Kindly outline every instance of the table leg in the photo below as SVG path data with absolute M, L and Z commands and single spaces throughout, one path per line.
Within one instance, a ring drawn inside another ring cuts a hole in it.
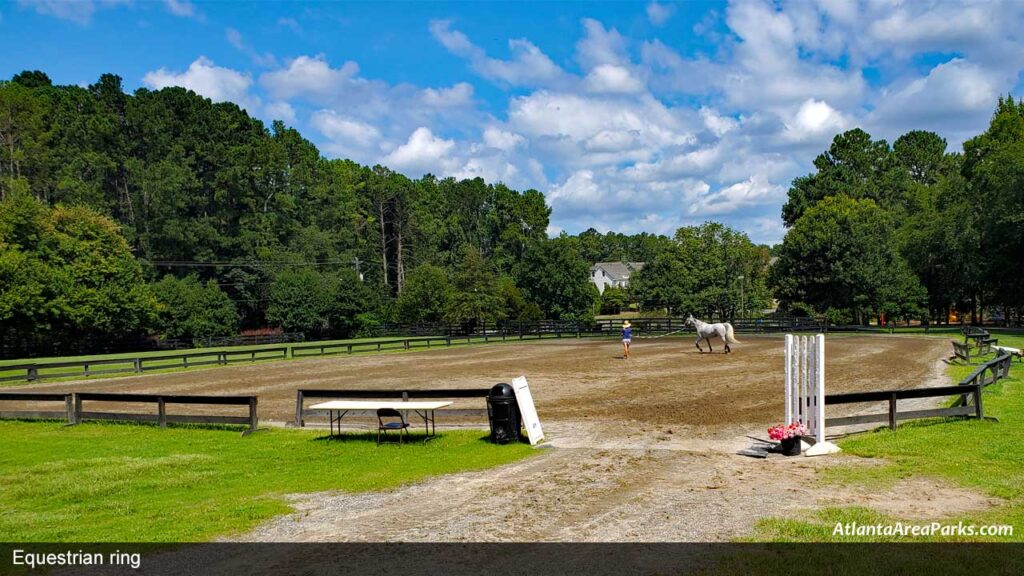
M 432 439 L 436 436 L 436 418 L 434 410 L 425 410 L 421 412 L 417 409 L 415 414 L 424 419 L 425 432 L 426 436 L 425 435 L 424 443 Z

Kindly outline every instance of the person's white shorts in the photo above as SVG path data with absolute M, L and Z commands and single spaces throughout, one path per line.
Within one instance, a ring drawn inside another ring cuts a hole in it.
M 631 339 L 624 339 L 621 341 L 625 344 L 629 344 L 631 343 Z

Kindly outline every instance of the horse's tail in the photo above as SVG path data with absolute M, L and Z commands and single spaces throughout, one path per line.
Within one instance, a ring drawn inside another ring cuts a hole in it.
M 726 339 L 728 343 L 733 344 L 737 344 L 742 342 L 735 339 L 733 326 L 729 323 L 726 323 Z

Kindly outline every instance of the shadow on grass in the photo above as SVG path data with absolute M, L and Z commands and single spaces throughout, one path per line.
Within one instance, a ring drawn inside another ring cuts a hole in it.
M 375 431 L 367 431 L 365 432 L 343 432 L 342 434 L 317 436 L 313 441 L 324 443 L 377 443 L 377 435 Z M 433 436 L 428 436 L 422 432 L 413 432 L 403 439 L 403 444 L 426 444 L 425 440 L 438 441 L 445 439 L 445 434 L 441 432 Z M 386 438 L 381 436 L 381 444 L 398 445 L 397 437 L 393 433 Z M 498 445 L 490 441 L 490 434 L 483 434 L 473 442 Z M 520 442 L 527 441 L 521 437 Z
M 161 429 L 157 422 L 143 422 L 116 420 L 90 420 L 74 425 L 68 424 L 63 420 L 48 420 L 48 422 L 64 424 L 69 428 L 74 428 L 82 426 L 97 427 L 138 428 Z M 180 423 L 168 422 L 165 427 L 166 429 L 208 431 L 221 431 L 239 433 L 247 431 L 250 427 L 243 425 L 225 424 Z M 45 422 L 41 420 L 23 420 L 23 422 Z

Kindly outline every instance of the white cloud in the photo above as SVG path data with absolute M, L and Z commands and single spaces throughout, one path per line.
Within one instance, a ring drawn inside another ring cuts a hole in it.
M 301 95 L 330 99 L 339 91 L 345 90 L 350 84 L 359 82 L 357 75 L 360 67 L 353 61 L 346 62 L 338 69 L 331 68 L 323 55 L 311 56 L 300 56 L 290 61 L 286 68 L 263 73 L 260 78 L 260 84 L 276 99 L 289 99 Z
M 170 12 L 176 16 L 187 18 L 191 18 L 199 20 L 204 20 L 204 16 L 197 9 L 193 3 L 189 0 L 164 0 L 164 3 L 168 10 Z
M 585 18 L 583 24 L 585 31 L 585 36 L 576 44 L 576 58 L 584 70 L 590 70 L 604 64 L 623 65 L 629 61 L 627 52 L 626 39 L 615 29 L 607 29 L 599 22 L 593 19 Z
M 449 88 L 443 88 L 439 89 L 427 88 L 422 91 L 422 98 L 424 103 L 429 106 L 439 108 L 467 106 L 472 103 L 472 99 L 474 91 L 471 85 L 465 82 L 461 82 Z
M 700 214 L 704 216 L 710 216 L 735 212 L 741 208 L 758 205 L 779 203 L 785 198 L 786 188 L 780 185 L 771 183 L 756 176 L 752 176 L 748 179 L 728 186 L 709 194 L 704 195 L 688 208 L 689 214 Z
M 255 65 L 262 67 L 270 67 L 277 66 L 277 59 L 271 53 L 267 52 L 261 54 L 247 43 L 239 31 L 230 27 L 225 30 L 226 39 L 235 49 L 249 57 Z
M 250 76 L 228 68 L 216 66 L 214 62 L 204 56 L 200 56 L 184 72 L 176 73 L 163 68 L 146 73 L 142 82 L 155 90 L 171 86 L 180 86 L 191 90 L 216 102 L 231 101 L 252 113 L 259 109 L 260 98 L 249 93 L 253 82 Z
M 521 146 L 526 140 L 521 135 L 510 132 L 492 126 L 487 128 L 483 131 L 482 138 L 486 146 L 500 150 L 509 151 Z
M 633 76 L 627 68 L 609 64 L 605 64 L 595 67 L 587 76 L 585 81 L 588 91 L 602 93 L 636 93 L 643 90 L 643 83 Z
M 798 109 L 790 122 L 786 123 L 783 135 L 786 139 L 793 141 L 802 141 L 813 138 L 819 138 L 823 136 L 831 137 L 844 129 L 847 125 L 846 119 L 826 102 L 808 98 Z
M 67 0 L 19 0 L 20 6 L 31 8 L 38 13 L 73 22 L 82 25 L 88 24 L 97 10 L 128 4 L 128 0 L 77 0 L 73 1 Z
M 280 26 L 286 27 L 296 34 L 301 35 L 304 31 L 301 25 L 295 18 L 287 17 L 282 17 L 278 19 L 277 24 Z
M 319 110 L 311 116 L 311 124 L 319 131 L 333 141 L 343 141 L 351 143 L 360 148 L 371 148 L 379 144 L 382 138 L 381 133 L 373 125 L 343 116 L 331 110 Z
M 435 20 L 430 22 L 430 32 L 452 54 L 468 60 L 475 71 L 487 79 L 500 83 L 515 86 L 554 85 L 565 79 L 565 73 L 551 59 L 526 39 L 510 39 L 508 43 L 512 56 L 512 60 L 504 60 L 488 57 L 485 51 L 472 43 L 465 34 L 451 28 L 451 20 Z
M 274 120 L 280 120 L 293 126 L 296 122 L 296 115 L 292 106 L 288 103 L 284 101 L 269 102 L 264 108 L 265 114 Z
M 1015 78 L 1007 77 L 1002 71 L 987 69 L 963 59 L 956 58 L 931 69 L 926 76 L 915 78 L 886 90 L 868 120 L 871 125 L 901 132 L 923 126 L 946 125 L 958 134 L 953 140 L 962 142 L 964 131 L 978 131 L 992 112 L 998 96 L 1014 83 Z
M 736 119 L 720 115 L 714 110 L 703 106 L 700 110 L 700 115 L 704 122 L 705 127 L 716 137 L 721 137 L 738 127 L 739 123 Z
M 665 24 L 674 12 L 674 6 L 661 4 L 654 0 L 647 4 L 646 9 L 646 13 L 650 22 L 656 26 L 661 26 Z
M 408 141 L 394 149 L 384 159 L 387 165 L 401 171 L 417 175 L 428 173 L 444 173 L 452 165 L 448 155 L 455 146 L 454 141 L 436 137 L 427 127 L 418 127 L 409 137 Z

